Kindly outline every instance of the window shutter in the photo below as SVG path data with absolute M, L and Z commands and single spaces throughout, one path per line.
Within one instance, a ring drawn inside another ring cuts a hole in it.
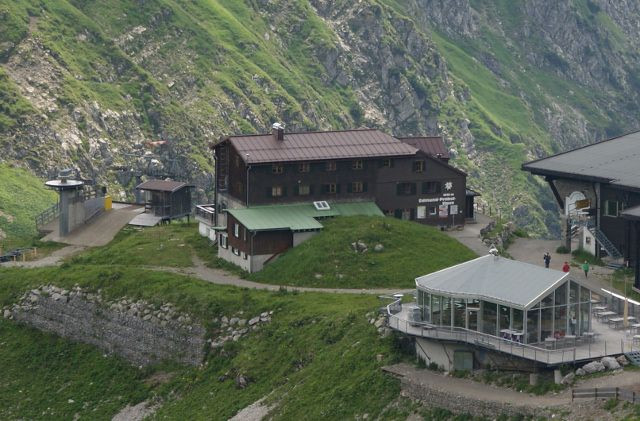
M 314 185 L 309 185 L 309 194 L 312 195 L 314 194 Z
M 271 187 L 267 187 L 266 190 L 266 197 L 272 197 L 272 189 Z
M 300 192 L 299 191 L 299 185 L 295 185 L 294 188 L 294 195 L 297 196 L 298 196 Z
M 390 159 L 390 167 L 393 168 L 394 166 L 394 160 L 392 159 Z
M 353 183 L 348 183 L 347 186 L 347 191 L 348 193 L 352 193 L 353 189 Z
M 396 193 L 397 195 L 401 195 L 402 194 L 401 187 L 402 185 L 401 184 L 397 184 L 396 189 Z
M 282 188 L 282 197 L 286 197 L 287 195 L 287 188 L 288 187 L 284 186 Z
M 378 161 L 378 167 L 381 168 L 384 166 L 385 159 L 382 159 Z
M 435 193 L 441 193 L 441 182 L 435 182 Z
M 412 195 L 416 194 L 416 185 L 415 183 L 411 183 L 411 193 Z
M 363 192 L 367 192 L 367 184 L 365 181 L 362 186 L 362 190 Z
M 336 193 L 340 193 L 340 184 L 337 184 L 336 182 Z

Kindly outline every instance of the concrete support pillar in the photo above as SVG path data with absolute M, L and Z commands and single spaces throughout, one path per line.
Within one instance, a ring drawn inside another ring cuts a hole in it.
M 561 384 L 562 380 L 563 377 L 561 372 L 560 369 L 555 369 L 554 372 L 554 383 L 557 384 Z
M 562 215 L 561 218 L 561 237 L 562 245 L 571 253 L 571 223 L 570 219 L 566 216 Z
M 538 383 L 538 373 L 530 373 L 529 378 L 529 384 L 532 386 L 536 386 Z
M 67 236 L 69 232 L 69 206 L 71 198 L 75 194 L 75 190 L 60 190 L 60 205 L 59 228 L 59 236 L 63 237 Z

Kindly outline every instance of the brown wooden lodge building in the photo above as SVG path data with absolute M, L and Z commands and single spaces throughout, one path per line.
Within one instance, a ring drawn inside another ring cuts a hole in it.
M 219 255 L 251 272 L 257 271 L 276 256 L 322 229 L 321 220 L 331 216 L 360 214 L 389 216 L 444 228 L 465 224 L 465 219 L 473 218 L 473 200 L 476 193 L 466 189 L 466 174 L 449 164 L 449 153 L 440 137 L 396 138 L 375 129 L 295 133 L 286 133 L 280 124 L 274 124 L 272 134 L 229 136 L 214 145 L 215 167 L 215 204 L 198 206 L 196 216 L 200 223 L 200 233 L 219 243 Z
M 523 170 L 545 177 L 561 209 L 566 245 L 571 248 L 571 236 L 578 234 L 580 247 L 600 257 L 607 257 L 611 262 L 635 268 L 635 289 L 640 291 L 640 132 L 635 132 L 527 163 L 523 165 Z

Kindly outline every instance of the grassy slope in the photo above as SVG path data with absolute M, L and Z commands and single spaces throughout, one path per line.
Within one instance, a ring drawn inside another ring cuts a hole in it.
M 5 248 L 22 245 L 30 240 L 35 233 L 35 225 L 34 218 L 39 213 L 56 202 L 56 193 L 45 188 L 43 181 L 35 177 L 27 171 L 0 164 L 0 179 L 2 183 L 0 191 L 0 230 L 6 233 L 7 238 L 4 242 Z M 4 243 L 0 238 L 0 244 Z
M 30 287 L 49 282 L 68 287 L 76 283 L 93 289 L 101 288 L 108 297 L 131 296 L 157 302 L 169 301 L 192 314 L 210 329 L 216 328 L 210 321 L 215 317 L 242 311 L 248 316 L 269 310 L 275 311 L 272 323 L 237 343 L 228 344 L 225 348 L 226 357 L 210 354 L 203 368 L 164 366 L 139 372 L 114 358 L 102 358 L 101 353 L 81 345 L 73 345 L 27 329 L 15 327 L 12 322 L 0 321 L 3 338 L 0 355 L 5 375 L 0 382 L 0 390 L 3 401 L 0 417 L 20 414 L 29 418 L 48 418 L 42 413 L 48 411 L 48 417 L 71 418 L 75 413 L 94 418 L 93 407 L 101 408 L 94 419 L 105 419 L 119 407 L 157 395 L 168 400 L 156 417 L 175 419 L 227 419 L 238 410 L 273 391 L 269 399 L 280 403 L 276 411 L 280 419 L 343 419 L 366 413 L 377 415 L 399 392 L 398 382 L 382 374 L 378 367 L 395 359 L 391 339 L 382 340 L 364 316 L 380 304 L 376 297 L 317 294 L 294 294 L 272 293 L 217 286 L 178 276 L 121 266 L 88 266 L 67 264 L 64 268 L 32 270 L 0 270 L 0 304 L 10 303 Z M 236 389 L 233 380 L 219 381 L 218 377 L 228 372 L 241 373 L 252 379 L 250 386 L 243 390 Z M 146 387 L 142 380 L 157 371 L 170 372 L 175 375 L 167 384 Z M 27 409 L 23 396 L 33 396 Z M 376 361 L 376 354 L 384 354 L 383 362 Z M 103 388 L 92 387 L 103 383 Z
M 94 248 L 74 258 L 74 263 L 80 264 L 103 265 L 115 264 L 131 266 L 148 265 L 170 267 L 185 267 L 192 266 L 192 250 L 189 238 L 197 234 L 195 224 L 174 223 L 170 225 L 141 229 L 128 227 L 119 232 L 112 242 L 105 246 Z
M 335 218 L 324 222 L 325 229 L 313 238 L 288 251 L 281 257 L 261 271 L 248 277 L 253 280 L 267 283 L 324 287 L 343 287 L 362 288 L 385 287 L 414 287 L 414 278 L 473 258 L 475 254 L 463 245 L 434 228 L 391 218 L 353 216 Z M 351 247 L 351 243 L 360 240 L 364 241 L 370 249 L 365 253 L 355 253 Z M 380 242 L 384 247 L 383 252 L 374 252 L 373 247 Z M 322 275 L 319 279 L 316 274 Z

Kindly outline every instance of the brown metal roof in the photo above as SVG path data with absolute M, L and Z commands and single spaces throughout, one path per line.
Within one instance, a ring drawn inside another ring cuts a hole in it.
M 169 180 L 148 180 L 136 186 L 137 190 L 157 191 L 170 192 L 174 192 L 184 187 L 192 187 L 192 186 L 184 182 L 173 181 Z
M 400 141 L 392 136 L 375 129 L 361 129 L 357 130 L 295 133 L 285 133 L 282 141 L 276 140 L 272 134 L 231 136 L 227 138 L 246 163 L 257 163 L 359 158 L 394 156 L 411 156 L 416 154 L 417 149 Z
M 438 136 L 436 137 L 399 137 L 398 139 L 405 143 L 417 148 L 429 155 L 436 158 L 449 159 L 450 157 L 449 152 L 442 138 Z

